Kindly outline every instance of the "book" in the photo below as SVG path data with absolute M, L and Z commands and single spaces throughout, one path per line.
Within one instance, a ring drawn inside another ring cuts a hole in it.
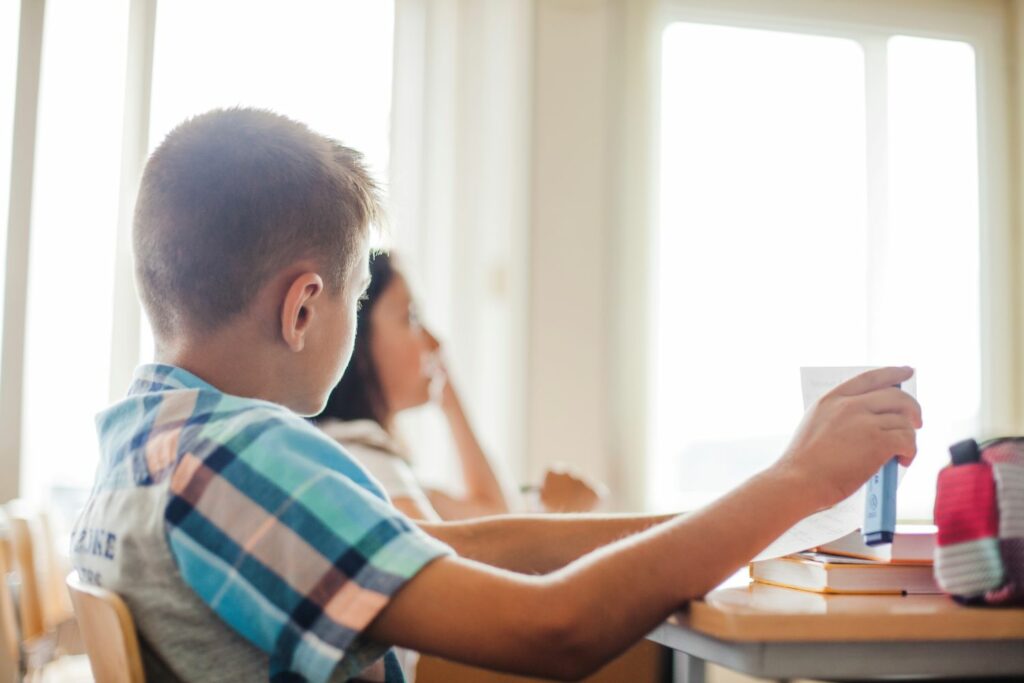
M 859 529 L 831 542 L 818 546 L 816 550 L 823 553 L 890 563 L 905 563 L 932 564 L 936 543 L 937 527 L 933 525 L 897 525 L 892 544 L 888 545 L 869 546 L 864 543 Z
M 750 563 L 750 576 L 754 581 L 779 586 L 820 593 L 865 594 L 937 594 L 942 592 L 935 581 L 932 565 L 926 564 L 888 563 L 833 555 L 817 552 L 807 552 L 783 557 L 757 561 Z

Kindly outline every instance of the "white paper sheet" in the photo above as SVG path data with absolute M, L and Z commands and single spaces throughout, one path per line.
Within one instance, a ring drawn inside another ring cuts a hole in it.
M 837 539 L 859 528 L 863 522 L 865 498 L 863 486 L 851 496 L 832 507 L 809 516 L 784 533 L 757 556 L 755 560 L 768 559 L 802 551 Z M 843 382 L 872 368 L 868 367 L 805 367 L 800 369 L 805 410 L 826 393 Z M 916 374 L 901 387 L 909 394 L 916 396 Z M 898 482 L 902 480 L 905 468 L 901 465 Z

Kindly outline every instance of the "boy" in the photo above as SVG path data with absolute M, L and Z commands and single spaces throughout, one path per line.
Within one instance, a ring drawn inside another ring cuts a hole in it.
M 332 441 L 297 416 L 318 413 L 351 356 L 357 303 L 368 282 L 367 232 L 379 213 L 377 192 L 358 154 L 286 118 L 263 111 L 236 109 L 211 112 L 185 122 L 169 135 L 146 164 L 133 229 L 139 291 L 156 336 L 158 364 L 140 368 L 127 397 L 97 418 L 103 454 L 94 491 L 73 533 L 73 562 L 82 576 L 122 594 L 137 621 L 149 675 L 190 681 L 249 680 L 269 675 L 273 680 L 402 680 L 389 645 L 399 645 L 476 665 L 564 679 L 580 678 L 625 649 L 689 599 L 704 594 L 798 520 L 849 495 L 895 452 L 906 464 L 913 458 L 921 408 L 895 385 L 912 376 L 909 367 L 871 371 L 839 387 L 811 409 L 779 462 L 711 505 L 684 517 L 508 517 L 415 526 L 390 506 L 377 484 Z

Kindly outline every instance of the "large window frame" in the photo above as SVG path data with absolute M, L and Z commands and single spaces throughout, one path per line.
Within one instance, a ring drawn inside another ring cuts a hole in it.
M 22 405 L 25 347 L 26 297 L 35 151 L 45 3 L 41 0 L 22 0 L 19 25 L 11 157 L 10 186 L 6 239 L 3 326 L 0 342 L 0 378 L 0 470 L 11 475 L 0 479 L 0 500 L 8 500 L 18 495 L 21 470 Z
M 49 494 L 41 490 L 26 490 L 26 388 L 33 379 L 26 375 L 26 326 L 33 213 L 33 185 L 35 181 L 41 73 L 44 67 L 42 56 L 48 9 L 45 0 L 20 0 L 16 85 L 12 105 L 14 113 L 10 169 L 10 207 L 6 216 L 6 251 L 0 251 L 5 263 L 2 312 L 4 333 L 0 337 L 0 377 L 4 378 L 0 390 L 0 502 L 21 496 L 36 497 Z M 120 158 L 117 197 L 116 237 L 113 242 L 113 308 L 111 322 L 104 318 L 103 325 L 112 324 L 109 362 L 102 389 L 112 402 L 122 398 L 142 354 L 140 332 L 142 312 L 135 288 L 131 249 L 131 230 L 137 189 L 150 148 L 151 108 L 158 0 L 127 0 L 123 19 L 127 24 L 127 42 L 124 55 L 124 96 L 120 134 L 120 149 L 113 152 L 114 159 Z M 68 443 L 65 448 L 78 457 L 95 450 L 95 444 Z
M 620 256 L 615 286 L 619 299 L 640 304 L 615 308 L 616 368 L 615 439 L 622 450 L 645 453 L 642 465 L 626 469 L 629 500 L 644 505 L 652 461 L 650 423 L 654 367 L 652 301 L 657 286 L 649 266 L 654 265 L 658 230 L 660 63 L 662 31 L 675 22 L 702 23 L 849 38 L 864 44 L 868 64 L 890 35 L 906 35 L 968 42 L 975 51 L 977 89 L 980 258 L 981 436 L 1015 431 L 1021 424 L 1020 366 L 1014 350 L 1021 345 L 1016 319 L 1021 302 L 1014 266 L 1020 255 L 1016 205 L 1011 191 L 1016 182 L 1016 155 L 1010 62 L 1012 55 L 1006 27 L 1011 20 L 1006 3 L 991 0 L 957 0 L 940 4 L 901 0 L 890 2 L 845 0 L 823 3 L 812 0 L 669 0 L 645 3 L 627 13 L 625 79 L 633 85 L 623 112 L 622 155 L 633 172 L 622 179 L 623 199 L 616 239 Z

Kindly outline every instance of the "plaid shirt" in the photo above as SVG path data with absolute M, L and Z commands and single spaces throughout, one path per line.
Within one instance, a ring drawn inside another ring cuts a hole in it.
M 142 543 L 130 540 L 132 531 L 110 532 L 111 525 L 126 514 L 118 493 L 164 488 L 156 513 L 162 507 L 164 539 L 183 582 L 232 629 L 267 654 L 271 680 L 323 680 L 356 676 L 391 681 L 403 680 L 400 668 L 387 647 L 361 638 L 361 634 L 402 585 L 433 559 L 452 551 L 424 534 L 391 506 L 382 490 L 336 443 L 279 404 L 227 395 L 182 369 L 161 365 L 141 366 L 127 398 L 98 417 L 102 456 L 96 487 L 72 539 L 72 558 L 84 577 L 128 593 L 129 606 L 142 578 L 126 576 L 132 548 Z M 174 654 L 162 653 L 173 669 Z

